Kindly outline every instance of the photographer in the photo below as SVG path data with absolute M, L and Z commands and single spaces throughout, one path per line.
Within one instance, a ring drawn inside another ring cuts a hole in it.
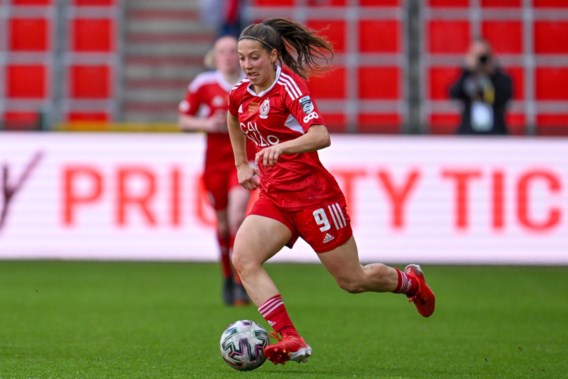
M 450 87 L 450 96 L 454 99 L 461 101 L 463 105 L 461 120 L 457 133 L 467 135 L 507 135 L 508 131 L 505 119 L 506 104 L 512 99 L 512 79 L 498 67 L 488 42 L 480 37 L 473 41 L 465 57 L 465 65 L 458 80 Z

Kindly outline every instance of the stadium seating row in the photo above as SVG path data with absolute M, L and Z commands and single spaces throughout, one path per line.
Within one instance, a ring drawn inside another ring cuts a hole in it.
M 464 53 L 474 36 L 482 35 L 489 40 L 502 64 L 514 80 L 514 102 L 508 117 L 514 133 L 525 134 L 525 125 L 539 128 L 532 131 L 538 134 L 568 134 L 568 115 L 561 112 L 568 106 L 568 88 L 557 84 L 568 82 L 568 44 L 558 42 L 568 40 L 568 2 L 561 0 L 534 0 L 530 6 L 523 0 L 428 0 L 422 7 L 420 70 L 421 82 L 410 82 L 409 65 L 404 62 L 409 43 L 406 31 L 405 0 L 361 0 L 358 7 L 353 7 L 353 2 L 342 0 L 255 0 L 252 7 L 254 16 L 259 19 L 275 14 L 289 15 L 324 33 L 333 43 L 338 56 L 336 69 L 331 76 L 312 79 L 312 87 L 335 130 L 344 131 L 345 125 L 357 125 L 359 131 L 377 131 L 398 134 L 408 117 L 406 103 L 410 86 L 420 86 L 422 110 L 422 123 L 429 126 L 429 132 L 437 134 L 452 133 L 459 120 L 459 108 L 448 99 L 448 87 L 457 78 Z M 360 101 L 349 101 L 354 98 Z
M 411 80 L 408 47 L 406 0 L 251 0 L 252 16 L 260 19 L 278 14 L 292 17 L 325 34 L 333 43 L 337 54 L 335 70 L 328 76 L 311 78 L 311 86 L 333 131 L 400 133 L 409 120 L 408 99 L 412 91 L 420 91 L 421 124 L 428 125 L 424 131 L 436 134 L 452 132 L 458 121 L 458 107 L 448 99 L 448 87 L 457 76 L 463 54 L 474 35 L 483 35 L 490 41 L 501 63 L 514 80 L 514 100 L 508 118 L 515 134 L 524 134 L 526 124 L 537 134 L 568 134 L 568 87 L 558 84 L 568 82 L 568 45 L 559 41 L 568 40 L 568 2 L 564 0 L 428 0 L 422 5 L 419 80 Z M 72 0 L 64 13 L 56 11 L 56 0 L 0 0 L 0 50 L 0 120 L 28 120 L 38 118 L 41 110 L 57 104 L 60 121 L 91 119 L 113 120 L 116 100 L 121 90 L 117 85 L 120 72 L 119 0 Z
M 72 0 L 64 13 L 58 12 L 54 0 L 13 0 L 9 3 L 0 3 L 0 34 L 6 35 L 0 44 L 0 98 L 0 118 L 8 124 L 25 127 L 37 123 L 48 109 L 52 109 L 52 115 L 56 113 L 64 120 L 83 119 L 108 120 L 112 118 L 112 104 L 116 91 L 114 78 L 116 74 L 119 51 L 117 33 L 117 0 Z M 61 108 L 53 111 L 54 102 Z

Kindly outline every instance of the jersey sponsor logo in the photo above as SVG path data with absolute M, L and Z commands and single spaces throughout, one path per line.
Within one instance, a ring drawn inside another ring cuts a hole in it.
M 314 111 L 314 106 L 309 96 L 306 96 L 299 99 L 299 103 L 301 104 L 303 112 L 306 114 L 310 114 L 311 113 Z
M 259 107 L 259 103 L 255 102 L 250 102 L 247 108 L 247 109 L 250 115 L 257 111 Z
M 265 119 L 267 119 L 270 108 L 270 100 L 269 98 L 265 100 L 264 100 L 260 107 L 260 118 Z
M 240 125 L 241 130 L 246 137 L 255 143 L 258 147 L 268 147 L 279 143 L 279 139 L 277 136 L 273 135 L 264 136 L 259 130 L 256 122 L 247 122 L 246 124 L 241 122 Z
M 310 120 L 319 118 L 319 114 L 318 116 L 317 112 L 313 112 L 311 113 L 310 113 L 306 116 L 303 119 L 304 123 L 308 123 Z

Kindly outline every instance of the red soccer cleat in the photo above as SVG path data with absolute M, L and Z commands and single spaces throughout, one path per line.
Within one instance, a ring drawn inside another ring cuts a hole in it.
M 312 349 L 300 336 L 286 335 L 280 338 L 276 332 L 272 332 L 271 336 L 277 338 L 279 342 L 269 345 L 264 348 L 264 354 L 266 358 L 275 364 L 283 364 L 290 360 L 300 363 L 307 362 L 308 357 L 312 355 Z
M 422 270 L 420 266 L 416 264 L 410 264 L 405 267 L 405 273 L 412 280 L 416 280 L 418 284 L 418 288 L 414 295 L 409 296 L 409 301 L 414 303 L 419 313 L 424 317 L 430 317 L 433 313 L 435 309 L 435 295 L 431 289 L 427 284 Z

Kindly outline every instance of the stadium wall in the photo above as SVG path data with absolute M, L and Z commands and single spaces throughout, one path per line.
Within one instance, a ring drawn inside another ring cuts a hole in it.
M 568 139 L 418 137 L 333 135 L 331 148 L 321 151 L 322 161 L 334 174 L 346 194 L 362 261 L 409 262 L 452 264 L 568 264 Z M 191 261 L 213 261 L 217 259 L 213 217 L 200 181 L 204 143 L 203 136 L 195 134 L 14 134 L 0 135 L 0 184 L 4 195 L 0 200 L 0 259 L 186 260 Z M 308 262 L 317 261 L 317 256 L 300 240 L 292 251 L 286 248 L 273 260 Z

